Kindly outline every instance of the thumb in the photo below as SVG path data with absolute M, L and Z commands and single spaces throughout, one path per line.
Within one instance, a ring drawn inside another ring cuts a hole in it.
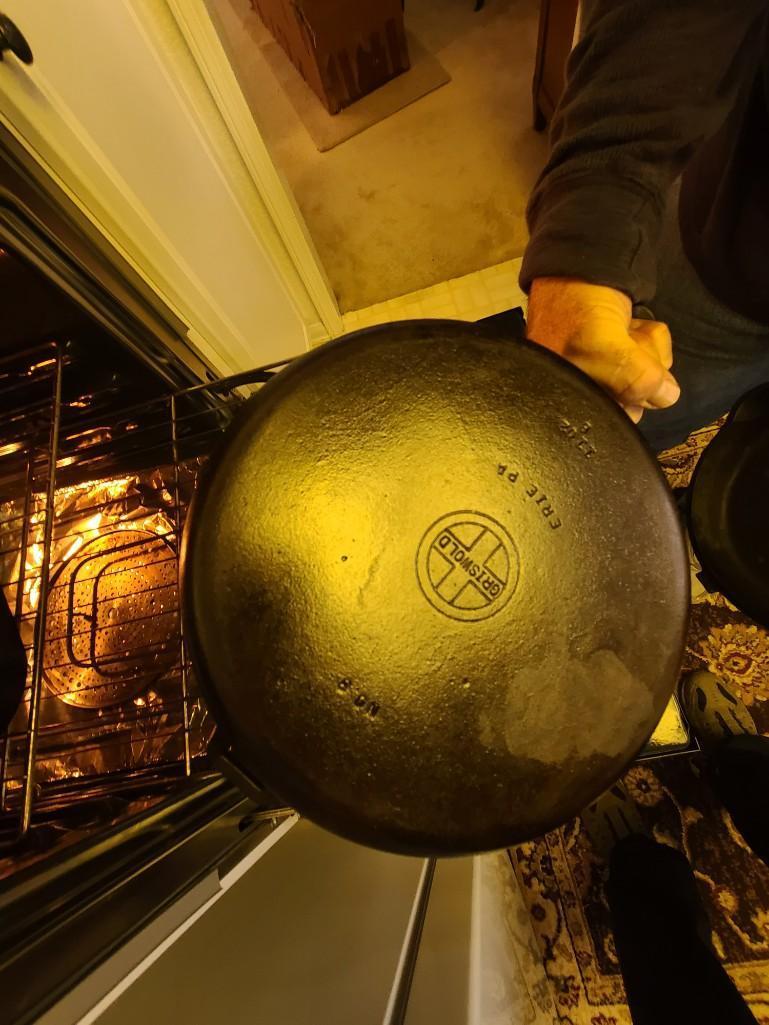
M 666 408 L 674 404 L 680 396 L 680 388 L 675 379 L 661 362 L 652 341 L 642 334 L 636 341 L 631 333 L 628 342 L 619 354 L 608 386 L 620 403 L 625 406 L 641 406 L 647 408 Z

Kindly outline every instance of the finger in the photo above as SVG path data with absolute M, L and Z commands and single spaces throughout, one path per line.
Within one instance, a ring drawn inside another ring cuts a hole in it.
M 653 338 L 644 334 L 637 335 L 637 343 L 641 349 L 645 351 L 652 359 L 659 363 L 659 348 Z M 639 400 L 638 405 L 645 409 L 654 409 L 658 407 L 646 398 Z
M 625 412 L 634 423 L 639 423 L 644 413 L 644 408 L 638 405 L 622 406 Z
M 670 369 L 673 363 L 672 340 L 668 326 L 662 322 L 633 319 L 630 323 L 630 335 L 641 344 L 651 344 L 654 353 L 659 361 L 666 369 Z
M 676 403 L 680 397 L 681 391 L 680 387 L 673 375 L 666 370 L 658 388 L 651 393 L 646 400 L 649 404 L 648 408 L 655 409 L 661 409 L 668 408 Z
M 649 350 L 649 346 L 641 344 L 633 340 L 629 340 L 627 345 L 615 354 L 615 364 L 608 382 L 609 387 L 621 404 L 627 406 L 649 404 L 650 408 L 665 408 L 675 403 L 680 395 L 680 388 L 671 374 Z

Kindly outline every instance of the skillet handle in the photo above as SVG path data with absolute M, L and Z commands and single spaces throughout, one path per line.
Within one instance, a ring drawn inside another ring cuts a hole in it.
M 743 422 L 761 420 L 769 423 L 769 383 L 765 383 L 749 391 L 738 400 L 732 408 L 729 418 L 729 422 Z

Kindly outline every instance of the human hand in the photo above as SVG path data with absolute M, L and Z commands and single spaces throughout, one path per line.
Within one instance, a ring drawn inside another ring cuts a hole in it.
M 595 285 L 574 278 L 542 277 L 534 280 L 531 287 L 527 320 L 527 334 L 529 339 L 564 357 L 586 373 L 614 397 L 635 423 L 639 422 L 645 409 L 660 409 L 673 405 L 680 396 L 680 388 L 669 370 L 672 365 L 672 347 L 670 333 L 666 325 L 660 322 L 633 319 L 631 299 L 624 293 L 610 287 Z

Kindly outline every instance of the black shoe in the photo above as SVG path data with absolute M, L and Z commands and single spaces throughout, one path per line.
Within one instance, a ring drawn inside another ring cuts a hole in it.
M 608 863 L 612 851 L 619 841 L 631 835 L 646 835 L 646 829 L 635 802 L 630 797 L 622 782 L 618 781 L 595 802 L 581 812 L 582 823 L 595 850 Z
M 707 752 L 729 737 L 744 735 L 757 735 L 758 731 L 750 712 L 740 698 L 727 688 L 724 682 L 711 672 L 704 670 L 697 670 L 686 675 L 681 682 L 680 695 L 686 717 L 702 748 Z

